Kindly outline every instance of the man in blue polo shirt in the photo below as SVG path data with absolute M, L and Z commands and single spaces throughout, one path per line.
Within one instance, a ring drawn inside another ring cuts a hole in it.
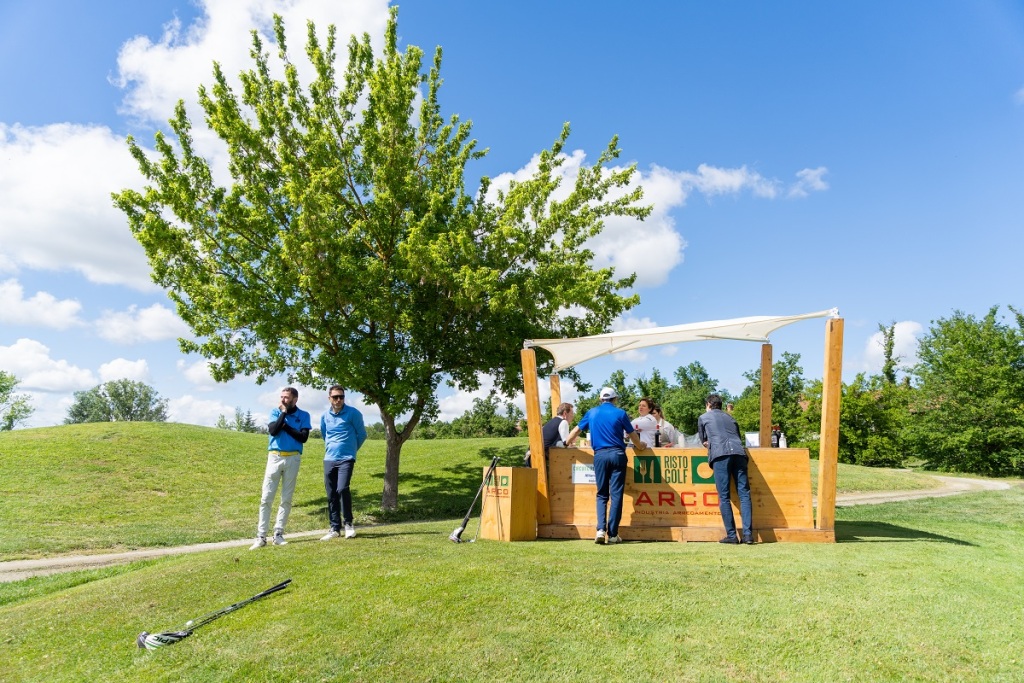
M 613 544 L 621 542 L 618 531 L 622 510 L 627 464 L 623 435 L 627 434 L 637 452 L 646 450 L 649 446 L 639 438 L 626 412 L 615 405 L 618 397 L 616 392 L 610 387 L 604 387 L 600 393 L 600 404 L 588 411 L 567 438 L 566 445 L 571 447 L 580 431 L 589 431 L 591 444 L 594 452 L 594 468 L 596 484 L 597 528 L 595 542 L 599 544 Z M 607 508 L 610 495 L 610 510 Z
M 268 457 L 262 489 L 257 536 L 250 550 L 256 550 L 266 545 L 270 511 L 279 484 L 281 484 L 281 500 L 275 524 L 273 541 L 274 545 L 285 545 L 284 530 L 290 511 L 304 444 L 307 440 L 311 429 L 311 416 L 297 407 L 298 390 L 287 386 L 280 394 L 280 405 L 271 412 L 269 426 Z
M 328 541 L 339 537 L 344 522 L 345 538 L 352 538 L 356 536 L 353 522 L 352 503 L 350 484 L 357 452 L 367 438 L 362 415 L 358 410 L 345 404 L 345 389 L 335 384 L 329 389 L 330 409 L 321 416 L 320 427 L 325 443 L 325 456 L 323 465 L 325 489 L 327 494 L 328 512 L 331 529 L 321 540 Z

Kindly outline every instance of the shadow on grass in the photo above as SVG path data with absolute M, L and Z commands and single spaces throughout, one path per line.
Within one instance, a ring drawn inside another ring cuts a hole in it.
M 472 465 L 463 463 L 427 473 L 399 472 L 399 508 L 394 511 L 381 510 L 380 487 L 373 487 L 368 490 L 353 490 L 353 510 L 357 518 L 363 515 L 378 523 L 388 523 L 414 521 L 425 521 L 463 516 L 466 512 L 481 484 L 481 471 Z M 521 446 L 485 447 L 479 450 L 480 466 L 486 467 L 496 455 L 499 459 L 499 466 L 521 466 L 525 448 Z M 315 498 L 294 502 L 293 507 L 305 510 L 307 514 L 321 514 L 326 522 L 326 495 Z M 383 482 L 384 474 L 380 472 L 372 475 L 373 479 Z
M 974 546 L 975 544 L 959 539 L 883 522 L 857 521 L 836 521 L 836 542 L 860 542 L 864 543 L 883 542 L 924 541 L 947 543 L 965 546 Z

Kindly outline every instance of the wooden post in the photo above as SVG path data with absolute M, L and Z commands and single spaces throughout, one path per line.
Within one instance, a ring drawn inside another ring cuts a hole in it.
M 531 454 L 531 467 L 537 471 L 537 520 L 539 524 L 549 524 L 551 520 L 548 486 L 547 462 L 544 456 L 544 451 L 535 350 L 525 347 L 521 352 L 529 443 Z
M 843 336 L 844 322 L 842 318 L 832 318 L 826 323 L 825 350 L 820 438 L 819 470 L 817 498 L 817 529 L 825 531 L 835 531 L 835 510 L 842 367 Z
M 552 412 L 551 417 L 555 417 L 557 414 L 557 409 L 561 402 L 560 385 L 560 378 L 558 374 L 552 374 L 549 379 L 550 383 L 551 397 L 551 408 Z
M 773 397 L 772 388 L 773 379 L 772 374 L 772 344 L 763 344 L 761 351 L 761 376 L 759 435 L 759 447 L 770 447 L 771 443 L 772 411 L 772 401 Z

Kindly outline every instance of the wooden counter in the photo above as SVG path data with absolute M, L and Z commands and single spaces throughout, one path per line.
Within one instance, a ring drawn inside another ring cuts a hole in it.
M 648 449 L 637 454 L 631 448 L 626 450 L 628 460 L 620 536 L 626 540 L 717 541 L 724 533 L 716 489 L 705 449 L 681 448 Z M 834 542 L 834 531 L 820 531 L 814 528 L 809 452 L 805 449 L 751 448 L 748 470 L 751 490 L 754 532 L 759 541 L 811 541 Z M 548 453 L 547 484 L 551 523 L 538 525 L 538 536 L 550 538 L 593 538 L 596 528 L 596 488 L 593 482 L 593 454 L 590 448 L 551 449 Z M 740 524 L 738 500 L 734 488 L 731 499 L 738 528 Z

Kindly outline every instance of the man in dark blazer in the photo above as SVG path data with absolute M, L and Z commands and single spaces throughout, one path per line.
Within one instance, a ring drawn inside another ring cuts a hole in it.
M 739 499 L 742 522 L 742 543 L 754 544 L 752 529 L 752 508 L 747 469 L 748 457 L 737 422 L 732 416 L 722 410 L 722 398 L 715 393 L 706 398 L 706 412 L 698 418 L 698 436 L 708 451 L 709 464 L 712 468 L 719 499 L 719 507 L 727 535 L 719 542 L 733 544 L 739 543 L 730 498 L 730 482 L 734 480 Z

